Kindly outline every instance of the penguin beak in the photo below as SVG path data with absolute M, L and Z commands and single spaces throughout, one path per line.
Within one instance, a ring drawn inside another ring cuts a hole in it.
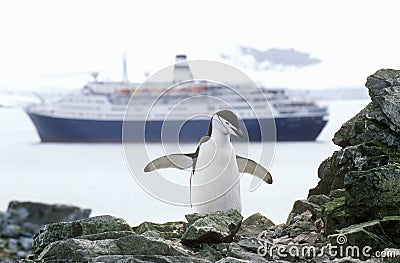
M 238 129 L 235 127 L 231 127 L 231 131 L 232 129 L 233 133 L 230 133 L 240 138 L 243 138 L 244 136 L 243 132 L 239 129 Z

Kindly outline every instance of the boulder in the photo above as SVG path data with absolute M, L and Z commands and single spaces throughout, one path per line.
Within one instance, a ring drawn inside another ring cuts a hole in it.
M 187 228 L 181 238 L 182 243 L 188 245 L 196 243 L 212 243 L 231 242 L 233 238 L 239 229 L 241 223 L 243 218 L 242 215 L 237 211 L 232 209 L 227 211 L 217 212 L 209 214 L 196 214 L 186 215 L 186 219 L 188 220 L 188 224 Z
M 7 210 L 0 219 L 0 236 L 12 238 L 17 238 L 21 236 L 28 237 L 33 237 L 34 234 L 39 231 L 41 225 L 57 222 L 67 222 L 87 218 L 90 213 L 90 209 L 83 209 L 74 206 L 60 205 L 50 205 L 41 203 L 25 202 L 13 201 L 10 202 Z
M 175 256 L 190 256 L 190 252 L 182 247 L 173 243 L 159 239 L 155 239 L 146 237 L 132 233 L 131 235 L 115 239 L 111 239 L 97 240 L 93 241 L 81 239 L 72 238 L 65 240 L 53 242 L 42 251 L 38 257 L 39 260 L 66 260 L 82 262 L 83 261 L 88 261 L 96 257 L 106 255 L 152 255 Z
M 353 146 L 349 146 L 333 153 L 333 155 L 325 160 L 320 166 L 318 170 L 318 174 L 321 179 L 316 187 L 309 191 L 309 198 L 312 196 L 321 194 L 328 195 L 335 190 L 344 188 L 344 179 L 347 174 L 354 171 L 364 171 L 389 164 L 395 163 L 399 160 L 400 156 L 397 152 L 389 148 L 383 146 L 375 141 L 370 142 L 366 142 Z
M 369 93 L 373 101 L 377 102 L 380 106 L 383 112 L 394 125 L 398 128 L 400 128 L 400 71 L 391 69 L 382 69 L 377 71 L 374 75 L 368 77 L 366 85 L 369 89 Z
M 349 247 L 353 247 L 355 246 L 359 248 L 361 252 L 364 247 L 371 247 L 372 250 L 368 251 L 371 256 L 377 251 L 382 251 L 388 248 L 397 248 L 400 240 L 400 216 L 395 217 L 386 217 L 380 220 L 375 220 L 359 224 L 356 224 L 340 230 L 338 234 L 333 234 L 328 237 L 331 244 L 336 246 Z
M 270 261 L 265 257 L 249 251 L 247 249 L 243 248 L 236 243 L 231 243 L 229 247 L 228 253 L 228 257 L 235 258 L 235 259 L 244 260 L 245 263 L 246 262 L 266 263 Z M 236 261 L 237 262 L 243 262 L 244 261 Z
M 82 209 L 78 207 L 74 206 L 62 205 L 52 205 L 40 203 L 12 201 L 9 204 L 7 211 L 3 217 L 4 221 L 11 223 L 15 223 L 19 224 L 27 222 L 38 225 L 48 224 L 58 222 L 67 222 L 87 218 L 92 210 L 88 209 Z
M 183 234 L 185 230 L 185 223 L 183 222 L 169 222 L 161 224 L 154 223 L 150 222 L 144 222 L 134 229 L 137 234 L 144 235 L 152 236 L 156 237 L 157 236 L 164 239 L 173 240 L 180 239 Z
M 108 232 L 113 231 L 129 231 L 133 232 L 132 228 L 127 224 L 125 220 L 111 216 L 105 215 L 107 216 L 99 216 L 80 220 L 71 222 L 56 223 L 43 226 L 35 237 L 33 244 L 33 252 L 37 254 L 39 253 L 47 246 L 51 243 L 57 241 L 70 239 L 85 235 L 90 235 Z
M 333 141 L 336 144 L 342 147 L 352 146 L 371 141 L 376 141 L 385 146 L 398 150 L 400 145 L 397 139 L 398 135 L 397 128 L 387 117 L 382 111 L 376 102 L 372 102 L 355 116 L 344 124 L 334 136 Z
M 257 213 L 250 216 L 241 223 L 241 225 L 240 229 L 237 234 L 241 237 L 254 237 L 260 235 L 262 232 L 275 225 L 272 221 L 259 213 Z
M 189 262 L 198 263 L 211 263 L 213 262 L 206 259 L 197 258 L 193 257 L 170 256 L 157 255 L 109 255 L 105 256 L 101 256 L 94 258 L 92 262 L 111 263 L 143 263 L 147 262 L 162 263 L 185 263 Z
M 322 207 L 332 199 L 330 197 L 323 194 L 318 194 L 320 195 L 313 195 L 308 197 L 307 201 L 314 204 L 318 205 Z
M 229 247 L 229 243 L 209 243 L 211 244 L 203 243 L 199 243 L 201 244 L 196 244 L 191 246 L 190 248 L 192 252 L 197 256 L 195 257 L 203 258 L 209 260 L 213 262 L 217 261 L 227 256 L 228 249 Z
M 345 187 L 346 191 L 345 196 L 345 207 L 346 213 L 358 218 L 360 222 L 369 220 L 372 218 L 379 219 L 386 216 L 395 216 L 400 215 L 400 188 L 398 187 L 400 184 L 400 164 L 393 164 L 391 165 L 386 165 L 365 171 L 354 171 L 347 174 L 345 178 Z
M 296 200 L 294 204 L 292 209 L 288 217 L 286 224 L 290 225 L 296 221 L 301 219 L 301 217 L 296 218 L 296 216 L 300 215 L 308 211 L 311 215 L 310 219 L 314 220 L 314 221 L 322 216 L 322 206 L 319 205 L 311 202 L 307 200 Z
M 130 227 L 124 220 L 110 216 L 102 216 L 70 222 L 45 225 L 41 230 L 39 234 L 35 236 L 34 245 L 36 261 L 81 262 L 98 262 L 94 260 L 105 262 L 214 262 L 228 257 L 230 242 L 238 231 L 243 217 L 235 210 L 208 214 L 191 214 L 186 216 L 188 223 L 180 222 L 170 222 L 163 224 L 157 224 L 149 222 L 145 222 L 134 228 Z M 271 221 L 258 214 L 248 217 L 247 226 L 252 229 L 273 224 Z M 248 258 L 255 257 L 261 262 L 266 261 L 253 252 L 248 254 Z M 182 244 L 191 245 L 187 248 Z
M 330 198 L 329 202 L 324 201 L 320 204 L 323 208 L 322 213 L 326 234 L 332 234 L 342 229 L 373 220 L 380 220 L 387 216 L 400 216 L 400 191 L 398 187 L 400 181 L 400 71 L 387 69 L 382 69 L 367 78 L 366 88 L 367 87 L 372 100 L 367 106 L 342 126 L 333 138 L 333 142 L 343 148 L 334 152 L 332 156 L 322 162 L 318 170 L 319 181 L 317 186 L 309 191 L 308 201 L 317 200 L 316 196 L 323 194 Z M 386 244 L 392 241 L 386 239 Z
M 31 253 L 33 237 L 39 230 L 42 224 L 51 223 L 61 221 L 68 222 L 66 221 L 77 220 L 88 217 L 90 213 L 90 209 L 82 209 L 78 207 L 65 205 L 52 205 L 40 203 L 12 201 L 9 205 L 7 211 L 4 213 L 0 213 L 0 262 L 15 259 L 20 259 L 28 257 Z

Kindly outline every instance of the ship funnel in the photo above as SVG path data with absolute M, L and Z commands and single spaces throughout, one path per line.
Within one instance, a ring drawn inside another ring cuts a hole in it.
M 178 83 L 183 81 L 192 80 L 193 78 L 192 73 L 189 66 L 187 62 L 187 57 L 188 56 L 180 54 L 182 55 L 177 55 L 175 61 L 176 63 L 174 67 L 173 78 L 173 83 Z

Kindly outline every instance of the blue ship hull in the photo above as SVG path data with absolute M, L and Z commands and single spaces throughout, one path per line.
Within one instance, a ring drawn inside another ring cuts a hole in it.
M 49 117 L 28 112 L 28 114 L 35 126 L 42 142 L 122 142 L 123 121 L 86 120 Z M 301 117 L 299 118 L 275 118 L 275 128 L 274 123 L 271 119 L 246 119 L 242 121 L 246 127 L 242 127 L 250 141 L 273 141 L 275 138 L 273 130 L 276 128 L 276 137 L 277 141 L 314 141 L 327 123 L 322 117 Z M 132 121 L 125 123 L 128 129 L 124 129 L 124 141 L 143 142 L 145 137 L 145 142 L 174 141 L 178 141 L 196 142 L 207 132 L 209 120 L 193 120 L 186 122 L 182 125 L 182 121 L 169 121 L 166 122 L 160 121 Z

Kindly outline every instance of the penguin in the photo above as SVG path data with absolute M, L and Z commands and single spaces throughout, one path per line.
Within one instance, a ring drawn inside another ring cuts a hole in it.
M 230 139 L 230 134 L 239 137 L 245 137 L 239 127 L 239 121 L 237 116 L 230 110 L 222 110 L 212 114 L 209 124 L 207 134 L 202 137 L 195 152 L 184 154 L 171 154 L 156 159 L 147 164 L 144 169 L 144 172 L 150 172 L 155 170 L 164 168 L 191 169 L 190 182 L 190 203 L 197 213 L 203 214 L 234 209 L 241 212 L 242 208 L 240 190 L 240 173 L 246 173 L 258 177 L 268 184 L 272 184 L 272 176 L 262 165 L 250 159 L 237 155 L 236 154 Z

